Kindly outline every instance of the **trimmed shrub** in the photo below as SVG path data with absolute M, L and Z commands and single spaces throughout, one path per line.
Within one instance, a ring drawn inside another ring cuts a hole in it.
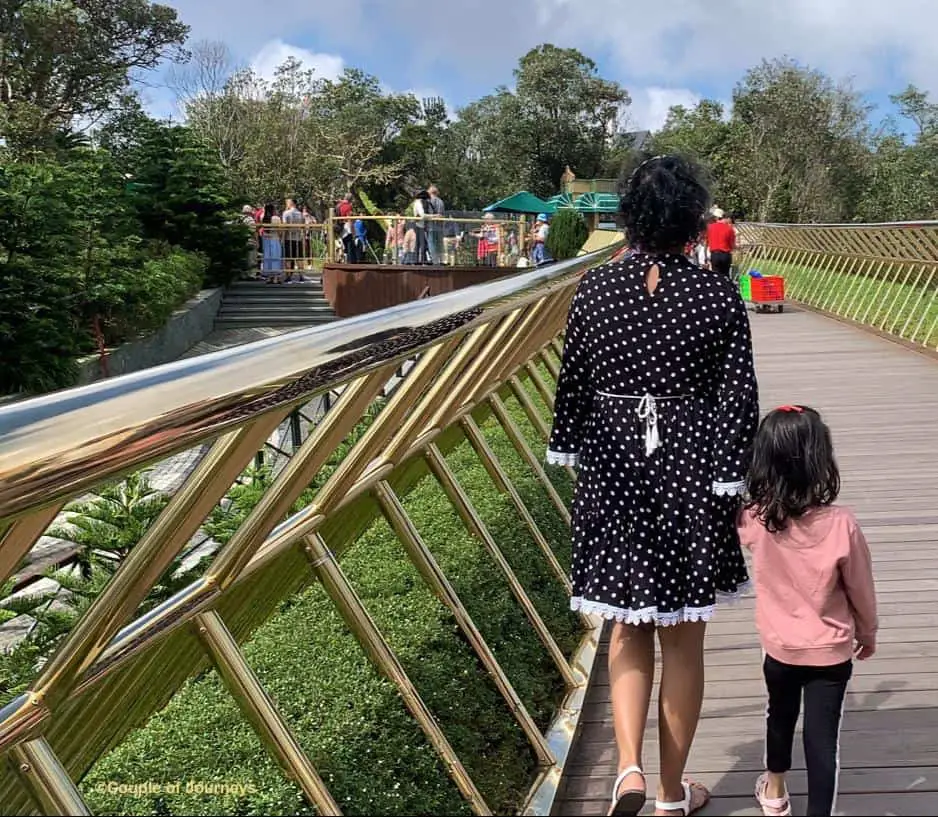
M 572 208 L 564 208 L 557 211 L 551 219 L 546 245 L 552 257 L 556 260 L 564 260 L 576 257 L 589 235 L 588 228 L 581 214 Z

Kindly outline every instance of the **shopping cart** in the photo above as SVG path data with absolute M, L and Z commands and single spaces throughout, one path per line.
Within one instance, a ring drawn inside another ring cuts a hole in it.
M 784 311 L 785 293 L 785 285 L 784 278 L 780 276 L 764 276 L 756 271 L 752 271 L 740 277 L 740 294 L 744 301 L 752 304 L 757 312 L 776 311 L 780 313 Z

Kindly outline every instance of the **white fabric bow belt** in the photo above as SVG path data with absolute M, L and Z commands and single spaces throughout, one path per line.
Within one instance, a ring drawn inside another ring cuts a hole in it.
M 645 450 L 646 456 L 651 456 L 662 444 L 658 427 L 658 401 L 667 400 L 678 400 L 690 398 L 692 395 L 655 396 L 649 393 L 642 395 L 622 395 L 599 391 L 599 394 L 606 397 L 638 401 L 636 412 L 639 418 L 645 425 Z

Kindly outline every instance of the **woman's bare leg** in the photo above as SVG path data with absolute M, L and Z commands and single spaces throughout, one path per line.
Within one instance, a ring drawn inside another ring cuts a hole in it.
M 619 757 L 617 766 L 620 771 L 630 766 L 642 767 L 642 749 L 654 677 L 654 627 L 650 625 L 630 625 L 617 622 L 613 627 L 610 638 L 609 657 L 609 671 L 614 727 Z M 619 790 L 644 789 L 644 781 L 638 774 L 632 774 L 624 779 Z
M 659 727 L 660 769 L 658 799 L 664 802 L 681 802 L 684 797 L 682 784 L 687 760 L 699 720 L 704 690 L 704 655 L 703 648 L 706 622 L 692 622 L 657 629 L 662 653 L 662 670 L 659 697 Z M 695 788 L 693 802 L 698 803 L 703 793 Z

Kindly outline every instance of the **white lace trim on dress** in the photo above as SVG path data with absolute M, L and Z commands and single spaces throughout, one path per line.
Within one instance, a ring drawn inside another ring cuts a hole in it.
M 741 495 L 745 492 L 746 484 L 744 480 L 733 482 L 726 482 L 714 481 L 712 487 L 713 492 L 719 496 L 737 496 Z
M 713 616 L 718 605 L 736 603 L 752 589 L 751 581 L 746 581 L 733 592 L 716 592 L 716 604 L 700 607 L 684 607 L 675 611 L 659 612 L 657 607 L 650 607 L 637 610 L 621 608 L 575 596 L 571 600 L 571 610 L 599 616 L 607 620 L 615 620 L 619 622 L 634 625 L 653 623 L 657 626 L 673 626 L 688 622 L 709 621 Z
M 546 462 L 550 465 L 570 466 L 573 467 L 579 465 L 579 455 L 576 453 L 559 452 L 548 449 L 546 453 Z

